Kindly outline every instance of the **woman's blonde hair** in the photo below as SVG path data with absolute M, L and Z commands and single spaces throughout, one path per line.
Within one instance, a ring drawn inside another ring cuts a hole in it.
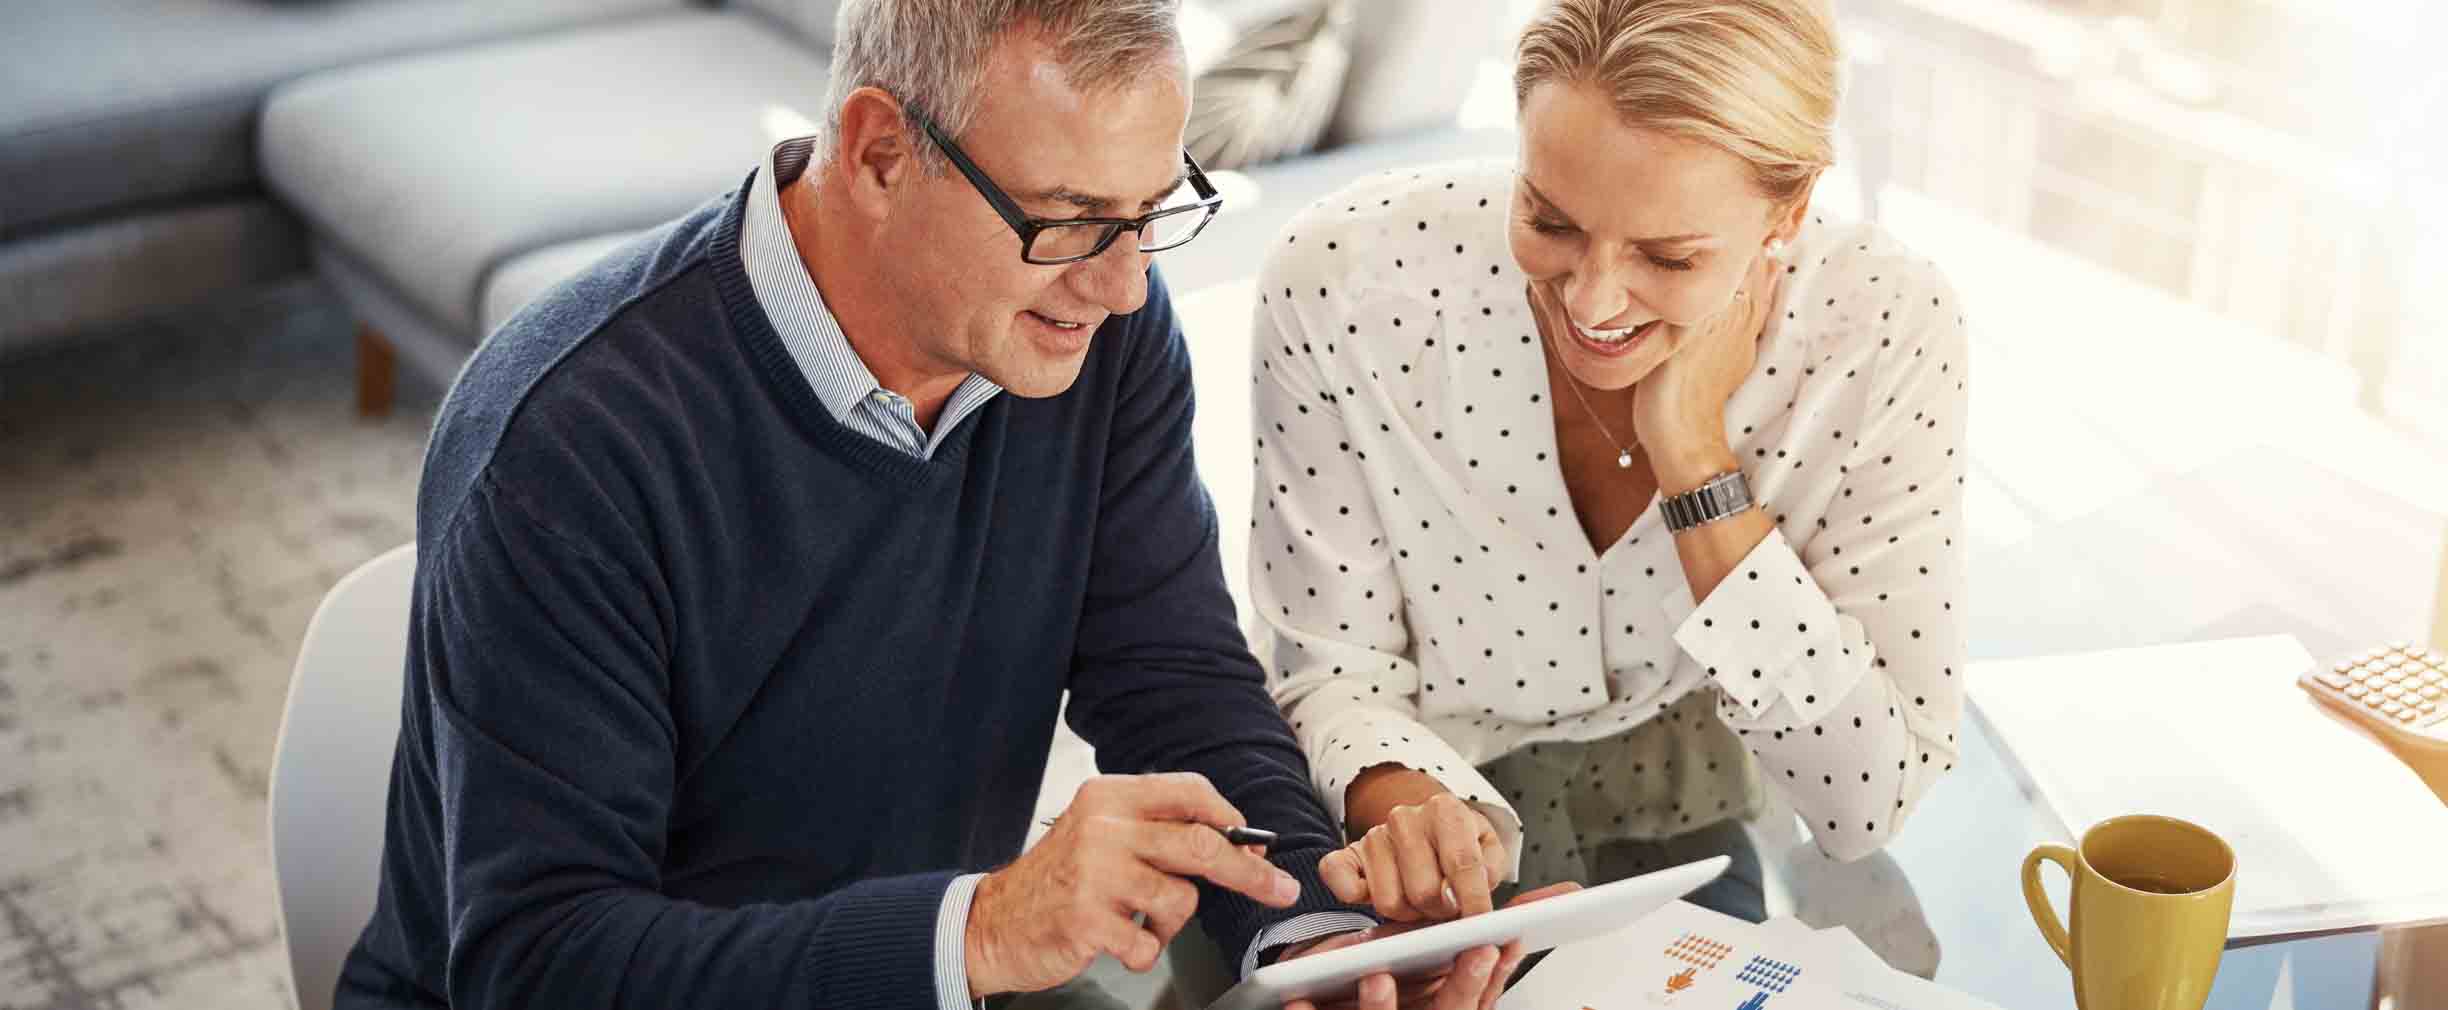
M 1818 173 L 1834 161 L 1832 135 L 1839 99 L 1839 54 L 1832 19 L 1823 0 L 1554 0 L 1526 27 L 1518 47 L 1515 80 L 1517 104 L 1546 82 L 1590 84 L 1606 94 L 1625 123 L 1713 144 L 1751 164 L 1758 187 L 1771 199 L 1783 203 L 1804 196 Z

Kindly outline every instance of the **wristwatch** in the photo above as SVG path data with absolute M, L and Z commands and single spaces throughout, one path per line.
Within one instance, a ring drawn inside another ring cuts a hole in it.
M 1696 489 L 1664 498 L 1659 505 L 1670 531 L 1675 533 L 1741 514 L 1755 505 L 1746 477 L 1740 470 L 1731 470 L 1713 477 Z

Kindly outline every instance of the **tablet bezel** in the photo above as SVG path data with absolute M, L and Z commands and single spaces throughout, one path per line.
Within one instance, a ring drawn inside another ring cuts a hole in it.
M 1276 1010 L 1293 999 L 1331 1000 L 1349 995 L 1363 977 L 1384 971 L 1402 977 L 1445 967 L 1467 949 L 1522 940 L 1527 951 L 1544 950 L 1618 929 L 1716 879 L 1732 864 L 1729 857 L 1720 856 L 1462 919 L 1458 919 L 1260 968 L 1210 1006 L 1208 1010 Z

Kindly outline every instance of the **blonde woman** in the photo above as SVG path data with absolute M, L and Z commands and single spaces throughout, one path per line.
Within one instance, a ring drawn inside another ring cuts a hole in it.
M 1699 900 L 1758 919 L 1760 870 L 1739 826 L 1776 789 L 1834 858 L 1852 859 L 1883 846 L 1954 757 L 1960 705 L 1966 336 L 1960 306 L 1936 270 L 1872 225 L 1822 217 L 1809 198 L 1830 158 L 1839 61 L 1828 11 L 1818 0 L 1561 0 L 1542 11 L 1518 44 L 1519 161 L 1435 167 L 1369 178 L 1314 206 L 1288 226 L 1263 270 L 1254 354 L 1257 486 L 1251 566 L 1258 650 L 1330 806 L 1354 840 L 1321 865 L 1330 887 L 1392 919 L 1436 918 L 1488 909 L 1506 881 L 1605 880 L 1723 851 L 1738 868 Z

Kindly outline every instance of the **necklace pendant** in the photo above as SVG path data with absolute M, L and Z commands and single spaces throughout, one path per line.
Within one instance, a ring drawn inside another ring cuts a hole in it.
M 1619 450 L 1619 455 L 1616 462 L 1619 469 L 1628 469 L 1632 467 L 1633 463 L 1633 458 L 1631 453 L 1627 450 Z

